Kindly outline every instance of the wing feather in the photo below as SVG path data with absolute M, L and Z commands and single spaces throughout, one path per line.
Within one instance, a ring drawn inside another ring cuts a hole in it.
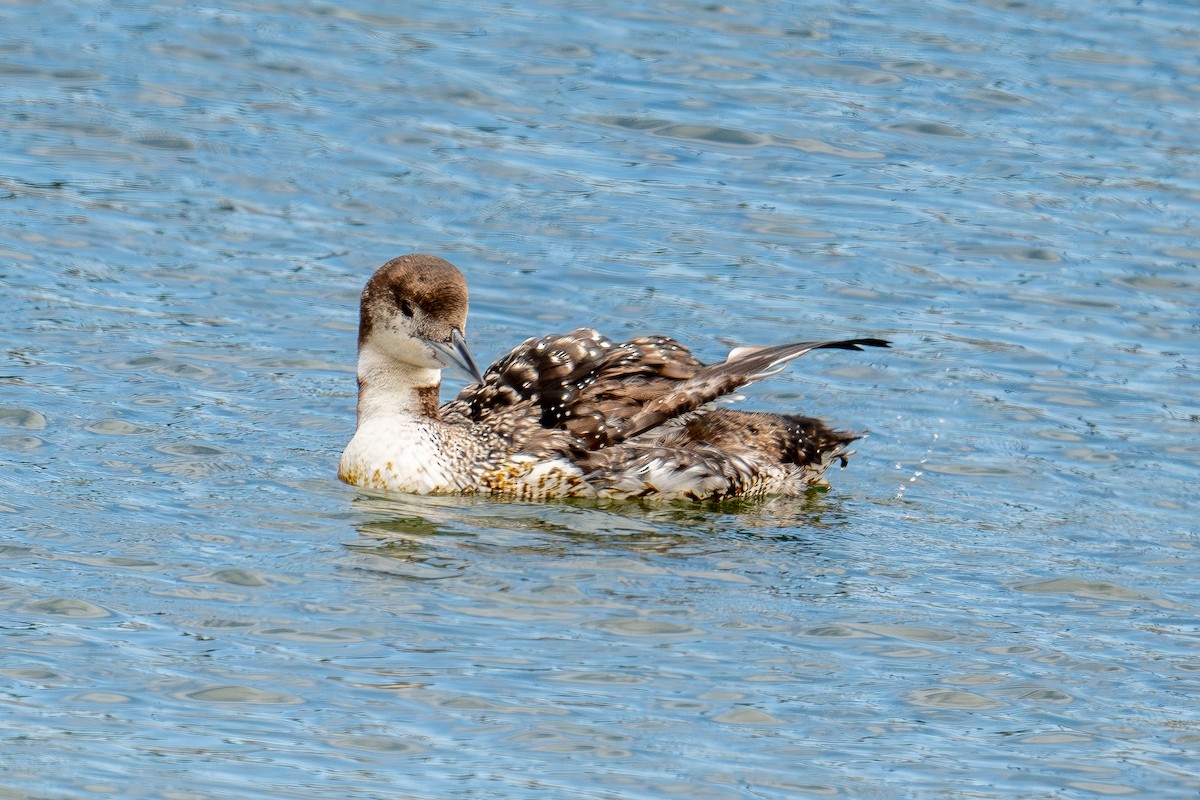
M 585 450 L 597 450 L 625 442 L 672 419 L 685 415 L 741 387 L 780 372 L 789 362 L 813 350 L 825 348 L 854 350 L 890 346 L 886 340 L 871 338 L 796 343 L 776 346 L 734 348 L 727 360 L 707 366 L 697 360 L 685 346 L 666 336 L 638 337 L 620 345 L 590 329 L 583 328 L 564 334 L 529 339 L 487 369 L 482 383 L 469 385 L 443 409 L 443 414 L 458 414 L 477 422 L 504 417 L 517 405 L 532 404 L 537 410 L 542 429 L 564 430 L 576 438 Z

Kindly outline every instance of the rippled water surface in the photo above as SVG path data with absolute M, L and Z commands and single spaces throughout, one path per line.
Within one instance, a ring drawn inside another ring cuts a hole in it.
M 0 7 L 0 344 L 0 798 L 66 798 L 991 798 L 1196 797 L 1200 792 L 1200 569 L 1196 492 L 1200 454 L 1200 9 L 1188 2 L 486 3 L 416 10 L 421 4 L 91 4 L 50 1 Z M 736 343 L 870 335 L 894 339 L 893 351 L 816 353 L 748 392 L 748 407 L 807 412 L 870 434 L 826 495 L 722 508 L 367 497 L 335 481 L 335 458 L 353 430 L 356 300 L 363 281 L 380 262 L 412 250 L 439 253 L 463 267 L 472 285 L 472 348 L 488 362 L 527 336 L 591 323 L 614 337 L 669 331 L 712 360 Z

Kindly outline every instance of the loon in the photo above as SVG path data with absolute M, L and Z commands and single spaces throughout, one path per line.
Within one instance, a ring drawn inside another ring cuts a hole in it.
M 357 428 L 339 461 L 339 479 L 358 487 L 419 494 L 479 494 L 526 500 L 561 498 L 650 498 L 706 500 L 803 494 L 812 485 L 826 486 L 822 474 L 834 460 L 846 465 L 849 444 L 860 437 L 808 417 L 712 408 L 710 404 L 733 390 L 781 371 L 790 361 L 818 348 L 853 350 L 890 346 L 886 339 L 866 338 L 735 348 L 725 361 L 705 366 L 674 338 L 647 335 L 619 344 L 590 329 L 528 339 L 481 373 L 464 340 L 469 299 L 465 279 L 455 266 L 433 255 L 413 254 L 395 258 L 376 270 L 361 294 L 357 376 Z M 458 366 L 474 380 L 452 401 L 438 406 L 442 368 Z

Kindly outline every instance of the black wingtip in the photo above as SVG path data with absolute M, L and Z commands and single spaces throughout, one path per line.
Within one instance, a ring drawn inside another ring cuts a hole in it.
M 830 342 L 819 345 L 820 348 L 841 349 L 861 351 L 864 346 L 875 347 L 890 348 L 891 341 L 878 338 L 862 338 L 858 339 L 836 341 Z

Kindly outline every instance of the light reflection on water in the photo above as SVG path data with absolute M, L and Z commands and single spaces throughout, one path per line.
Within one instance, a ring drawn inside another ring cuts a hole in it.
M 1200 728 L 1196 615 L 1197 243 L 1194 52 L 1200 16 L 1181 5 L 1080 6 L 1070 2 L 1029 6 L 695 6 L 681 2 L 598 10 L 586 4 L 393 13 L 339 6 L 134 9 L 45 4 L 8 9 L 13 36 L 0 49 L 5 124 L 0 131 L 0 333 L 6 360 L 0 372 L 0 561 L 0 774 L 10 797 L 856 797 L 1195 796 Z M 332 464 L 352 429 L 355 302 L 364 276 L 391 255 L 433 250 L 462 265 L 472 283 L 472 347 L 488 361 L 530 334 L 594 323 L 612 336 L 668 331 L 714 359 L 736 343 L 877 334 L 897 340 L 887 353 L 814 355 L 749 394 L 751 407 L 800 409 L 870 433 L 829 493 L 767 503 L 699 507 L 367 496 L 335 483 Z

